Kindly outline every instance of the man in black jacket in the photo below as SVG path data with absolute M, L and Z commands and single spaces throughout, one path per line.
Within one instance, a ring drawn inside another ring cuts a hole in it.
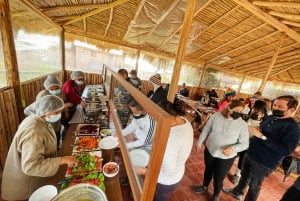
M 244 201 L 256 201 L 259 195 L 261 185 L 265 178 L 271 174 L 277 167 L 283 158 L 291 154 L 296 148 L 300 134 L 300 130 L 297 122 L 292 117 L 293 112 L 297 109 L 298 101 L 292 96 L 286 95 L 288 96 L 281 96 L 276 98 L 273 104 L 272 111 L 273 114 L 267 117 L 260 125 L 260 127 L 249 127 L 249 132 L 254 135 L 250 142 L 248 150 L 244 157 L 241 174 L 239 182 L 235 188 L 231 189 L 223 188 L 224 192 L 234 197 L 238 200 L 242 200 L 242 196 L 248 184 L 249 188 Z

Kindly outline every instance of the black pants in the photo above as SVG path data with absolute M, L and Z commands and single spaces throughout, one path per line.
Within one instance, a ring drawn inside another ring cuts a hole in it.
M 213 157 L 209 152 L 207 148 L 206 148 L 204 153 L 205 165 L 204 180 L 203 185 L 207 187 L 208 187 L 209 184 L 212 178 L 214 179 L 214 196 L 218 196 L 221 191 L 223 187 L 223 181 L 231 167 L 234 161 L 234 158 L 226 159 L 222 159 Z
M 293 186 L 292 186 L 288 189 L 287 190 L 283 196 L 280 201 L 294 201 L 298 199 L 300 199 L 300 191 Z
M 249 157 L 247 153 L 246 153 L 244 157 L 243 162 L 241 174 L 241 177 L 238 184 L 234 189 L 234 193 L 237 195 L 243 195 L 243 194 L 246 189 L 247 185 L 249 185 L 249 188 L 245 198 L 245 201 L 256 201 L 259 195 L 262 183 L 266 177 L 270 175 L 272 172 L 274 170 L 263 166 L 255 161 Z
M 247 151 L 248 150 L 246 150 L 239 152 L 238 156 L 239 154 L 238 165 L 238 169 L 240 169 L 241 171 L 242 167 L 243 159 Z

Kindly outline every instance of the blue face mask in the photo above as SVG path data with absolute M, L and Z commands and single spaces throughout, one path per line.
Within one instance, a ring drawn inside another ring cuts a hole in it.
M 46 121 L 50 123 L 53 123 L 59 121 L 61 118 L 61 113 L 54 115 L 49 116 L 51 117 L 46 117 Z
M 48 90 L 51 95 L 57 95 L 61 93 L 61 89 L 56 89 L 58 90 Z
M 81 85 L 83 85 L 84 81 L 75 80 L 75 83 L 80 86 Z

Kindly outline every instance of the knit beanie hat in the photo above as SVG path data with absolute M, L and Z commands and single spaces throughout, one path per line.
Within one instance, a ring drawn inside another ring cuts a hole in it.
M 157 85 L 161 85 L 161 78 L 160 74 L 156 74 L 152 76 L 149 78 L 149 80 L 150 82 Z
M 232 96 L 233 98 L 236 94 L 236 93 L 232 88 L 227 88 L 225 91 L 224 96 L 227 97 Z
M 55 75 L 50 74 L 50 76 L 49 74 L 44 82 L 44 88 L 47 89 L 48 89 L 52 86 L 57 86 L 61 88 L 62 84 L 57 78 Z

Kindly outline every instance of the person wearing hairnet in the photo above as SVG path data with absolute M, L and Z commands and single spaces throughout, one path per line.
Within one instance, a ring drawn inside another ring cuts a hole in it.
M 84 87 L 84 83 L 85 77 L 83 72 L 81 71 L 73 71 L 71 74 L 71 79 L 67 80 L 63 85 L 62 90 L 66 95 L 67 99 L 67 101 L 72 103 L 73 105 L 73 107 L 69 108 L 70 118 L 69 118 L 70 120 L 75 112 L 77 104 L 81 104 L 83 108 L 86 108 L 87 104 L 86 103 L 81 97 Z
M 47 95 L 37 100 L 26 108 L 25 107 L 24 113 L 29 114 L 21 123 L 12 141 L 6 160 L 3 172 L 1 190 L 2 198 L 6 200 L 27 200 L 36 189 L 47 184 L 47 177 L 55 175 L 61 165 L 65 165 L 71 167 L 77 164 L 77 160 L 75 156 L 70 156 L 56 157 L 57 144 L 56 143 L 56 136 L 52 126 L 50 123 L 58 121 L 61 116 L 61 112 L 64 107 L 64 103 L 62 99 L 54 95 Z
M 64 108 L 62 111 L 62 118 L 59 120 L 55 122 L 51 123 L 53 127 L 56 134 L 57 140 L 57 147 L 59 148 L 60 141 L 61 137 L 60 130 L 61 132 L 61 123 L 65 124 L 69 122 L 66 122 L 69 118 L 68 108 L 73 106 L 73 104 L 69 102 L 66 102 L 66 96 L 61 90 L 62 84 L 57 78 L 55 75 L 49 74 L 44 82 L 44 87 L 45 89 L 39 92 L 36 98 L 37 99 L 38 99 L 47 95 L 55 95 L 59 97 L 65 102 L 64 104 Z M 63 132 L 62 135 L 62 140 L 63 140 L 65 136 L 65 132 Z

